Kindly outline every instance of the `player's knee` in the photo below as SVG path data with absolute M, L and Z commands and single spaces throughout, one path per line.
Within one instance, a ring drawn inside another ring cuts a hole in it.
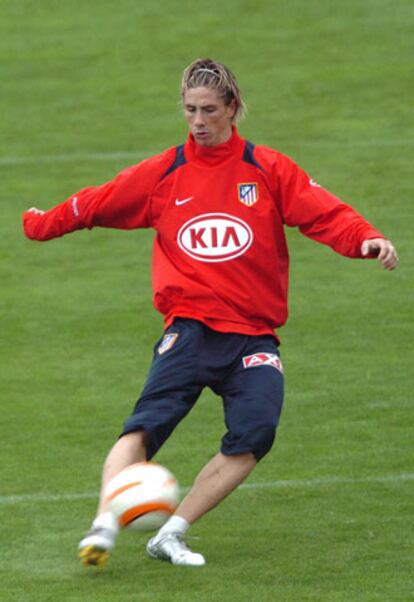
M 271 449 L 273 445 L 275 439 L 276 433 L 276 425 L 267 423 L 260 426 L 255 429 L 254 433 L 251 438 L 252 442 L 252 451 L 257 461 L 264 457 Z
M 143 429 L 139 429 L 122 434 L 118 439 L 109 455 L 109 459 L 115 455 L 125 457 L 130 459 L 131 463 L 146 460 L 146 454 L 148 435 Z
M 234 455 L 240 453 L 252 452 L 257 461 L 269 452 L 275 439 L 276 429 L 276 425 L 271 421 L 252 424 L 249 427 L 237 432 L 228 432 L 223 439 L 222 444 L 222 452 L 226 455 Z

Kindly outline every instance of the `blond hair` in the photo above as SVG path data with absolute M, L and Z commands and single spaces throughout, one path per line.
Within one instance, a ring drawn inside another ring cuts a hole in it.
M 232 120 L 236 123 L 246 115 L 247 108 L 242 98 L 241 93 L 236 79 L 233 73 L 225 65 L 208 58 L 202 58 L 194 61 L 184 70 L 181 83 L 181 94 L 183 99 L 186 90 L 198 87 L 206 87 L 217 91 L 219 95 L 224 101 L 227 106 L 235 99 L 236 110 Z

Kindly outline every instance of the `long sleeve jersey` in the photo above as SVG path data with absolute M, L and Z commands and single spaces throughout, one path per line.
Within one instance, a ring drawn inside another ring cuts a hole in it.
M 226 143 L 213 147 L 199 146 L 190 134 L 185 144 L 165 151 L 123 171 L 114 179 L 100 186 L 85 188 L 41 216 L 27 211 L 23 217 L 25 234 L 28 238 L 44 241 L 81 229 L 98 226 L 125 229 L 152 228 L 156 231 L 152 263 L 153 303 L 162 314 L 168 327 L 176 316 L 195 319 L 218 331 L 253 335 L 274 333 L 287 319 L 288 272 L 289 259 L 284 226 L 296 226 L 305 235 L 348 257 L 361 257 L 361 244 L 366 238 L 385 238 L 352 208 L 318 185 L 288 157 L 270 148 L 253 144 L 241 138 L 234 127 L 231 138 Z

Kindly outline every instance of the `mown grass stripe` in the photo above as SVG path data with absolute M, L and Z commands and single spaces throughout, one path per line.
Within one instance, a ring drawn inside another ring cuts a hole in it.
M 414 473 L 399 473 L 401 474 L 367 477 L 337 477 L 333 476 L 308 479 L 301 479 L 283 480 L 266 482 L 246 483 L 241 485 L 238 489 L 267 489 L 313 487 L 319 487 L 341 484 L 364 484 L 387 483 L 399 483 L 414 480 Z M 94 499 L 98 497 L 98 492 L 81 492 L 77 493 L 53 494 L 44 494 L 40 493 L 0 496 L 0 505 L 10 505 L 22 503 L 45 502 L 49 503 L 67 501 L 73 501 L 85 499 Z M 188 487 L 183 487 L 182 490 L 188 490 Z
M 7 166 L 46 163 L 67 163 L 79 161 L 110 161 L 122 159 L 132 159 L 139 161 L 156 154 L 162 151 L 152 150 L 139 150 L 135 151 L 94 152 L 88 153 L 73 153 L 49 155 L 13 156 L 6 156 L 0 157 L 0 166 Z M 353 140 L 348 141 L 338 140 L 306 140 L 308 141 L 295 140 L 294 146 L 298 148 L 302 147 L 333 148 L 342 148 L 346 146 L 354 148 L 387 147 L 405 147 L 414 145 L 414 139 L 405 139 L 394 140 L 381 139 L 377 140 L 361 140 L 357 141 Z M 288 146 L 292 146 L 291 142 Z

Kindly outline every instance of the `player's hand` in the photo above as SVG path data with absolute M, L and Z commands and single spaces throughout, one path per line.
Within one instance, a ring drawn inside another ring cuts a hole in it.
M 43 238 L 38 239 L 39 227 L 43 221 L 42 217 L 46 212 L 42 210 L 35 207 L 32 207 L 24 212 L 22 217 L 24 234 L 28 238 L 32 240 L 43 240 Z
M 389 240 L 378 238 L 364 240 L 361 247 L 361 254 L 365 257 L 371 255 L 376 256 L 384 268 L 388 270 L 392 270 L 398 265 L 398 256 L 394 247 Z
M 35 207 L 33 207 L 27 210 L 28 213 L 32 213 L 36 215 L 42 215 L 46 212 Z

